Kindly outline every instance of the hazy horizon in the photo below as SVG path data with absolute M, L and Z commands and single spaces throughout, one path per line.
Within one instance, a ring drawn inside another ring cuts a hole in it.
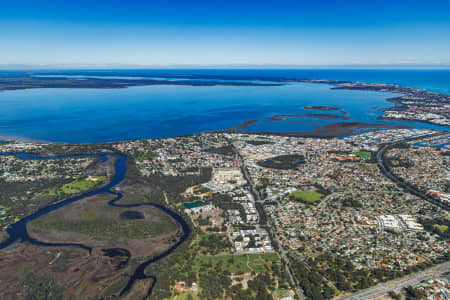
M 214 70 L 241 69 L 256 70 L 260 69 L 287 70 L 312 70 L 316 69 L 331 70 L 380 70 L 450 70 L 450 64 L 386 64 L 336 65 L 254 65 L 239 65 L 235 64 L 223 65 L 183 65 L 179 64 L 167 65 L 138 65 L 116 64 L 29 64 L 0 64 L 0 70 L 5 71 L 11 70 L 12 71 L 16 70 L 20 71 L 33 70 L 117 70 L 161 70 L 166 69 L 181 70 L 185 69 Z

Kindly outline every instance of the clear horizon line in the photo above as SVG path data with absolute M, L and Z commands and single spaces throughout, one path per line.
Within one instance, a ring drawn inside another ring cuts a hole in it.
M 115 63 L 93 64 L 73 63 L 57 64 L 45 64 L 11 63 L 9 64 L 0 64 L 0 70 L 24 70 L 28 69 L 32 70 L 39 69 L 81 69 L 85 68 L 90 69 L 172 69 L 184 69 L 188 68 L 195 69 L 278 69 L 337 69 L 341 68 L 360 69 L 391 69 L 395 68 L 400 69 L 450 69 L 450 63 L 391 63 L 369 64 L 131 64 Z

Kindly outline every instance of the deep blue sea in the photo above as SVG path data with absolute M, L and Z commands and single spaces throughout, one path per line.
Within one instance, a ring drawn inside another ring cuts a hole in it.
M 99 142 L 176 136 L 233 127 L 245 121 L 257 119 L 261 120 L 245 129 L 249 131 L 275 131 L 279 132 L 308 131 L 317 126 L 344 121 L 340 119 L 324 120 L 320 118 L 301 116 L 281 121 L 273 121 L 267 118 L 277 115 L 313 113 L 324 113 L 345 116 L 339 112 L 302 110 L 305 105 L 323 105 L 341 108 L 347 113 L 346 117 L 358 122 L 401 124 L 429 128 L 446 129 L 437 126 L 416 122 L 379 121 L 375 119 L 382 114 L 379 109 L 393 105 L 385 99 L 397 95 L 379 92 L 332 90 L 328 84 L 290 83 L 279 86 L 185 86 L 162 85 L 137 87 L 121 89 L 31 89 L 0 92 L 0 137 L 7 139 L 16 139 L 61 142 Z M 182 75 L 200 75 L 282 77 L 325 79 L 388 83 L 425 89 L 430 91 L 450 94 L 450 70 L 137 70 L 81 71 L 63 71 L 82 80 L 84 74 L 100 73 L 109 77 L 152 77 L 177 79 Z

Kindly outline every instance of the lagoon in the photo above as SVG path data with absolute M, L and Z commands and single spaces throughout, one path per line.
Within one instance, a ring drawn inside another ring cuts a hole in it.
M 184 208 L 189 209 L 194 208 L 200 206 L 204 204 L 204 202 L 199 200 L 199 201 L 192 202 L 188 203 L 185 203 L 183 204 Z
M 40 141 L 81 143 L 106 142 L 150 138 L 159 138 L 191 134 L 224 129 L 234 127 L 245 121 L 257 119 L 261 120 L 245 128 L 249 132 L 285 132 L 312 131 L 314 127 L 342 121 L 343 117 L 348 117 L 351 121 L 382 124 L 400 124 L 425 128 L 444 129 L 438 126 L 417 122 L 381 121 L 376 119 L 383 113 L 379 110 L 393 105 L 385 99 L 399 95 L 379 92 L 342 90 L 332 90 L 330 85 L 306 83 L 287 83 L 280 86 L 184 86 L 162 85 L 132 87 L 121 89 L 34 89 L 7 91 L 0 91 L 0 138 Z M 308 105 L 337 107 L 343 109 L 347 114 L 332 111 L 326 113 L 336 115 L 338 119 L 320 117 L 321 111 L 304 110 L 303 107 Z M 297 116 L 279 120 L 269 119 L 276 115 L 297 115 Z M 303 115 L 312 112 L 310 116 Z

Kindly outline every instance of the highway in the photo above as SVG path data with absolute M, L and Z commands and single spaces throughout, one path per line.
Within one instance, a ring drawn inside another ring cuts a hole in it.
M 378 151 L 376 156 L 377 160 L 377 164 L 382 173 L 391 180 L 406 191 L 423 199 L 446 210 L 449 209 L 448 205 L 437 200 L 431 197 L 420 191 L 415 187 L 408 184 L 391 172 L 391 171 L 385 164 L 385 155 L 386 151 L 397 145 L 402 143 L 420 139 L 437 136 L 444 134 L 445 133 L 440 132 L 428 135 L 411 138 L 401 140 L 391 143 L 385 145 Z
M 416 273 L 415 273 L 396 279 L 383 283 L 377 285 L 372 287 L 339 299 L 342 300 L 352 300 L 350 299 L 366 300 L 373 299 L 380 296 L 385 295 L 391 291 L 398 293 L 402 289 L 428 279 L 439 276 L 445 273 L 450 272 L 450 262 L 446 262 Z
M 382 283 L 370 288 L 366 289 L 345 297 L 341 300 L 356 299 L 372 299 L 386 294 L 391 291 L 399 292 L 402 289 L 410 285 L 416 284 L 422 281 L 442 274 L 450 271 L 450 261 L 442 264 L 432 267 L 421 272 L 411 274 L 388 282 Z M 406 183 L 392 173 L 388 167 L 386 167 L 384 159 L 386 151 L 398 144 L 428 137 L 438 136 L 443 134 L 442 132 L 429 135 L 405 139 L 384 145 L 377 153 L 376 157 L 377 159 L 377 164 L 382 173 L 406 191 L 419 197 L 431 203 L 439 206 L 447 210 L 448 210 L 448 206 L 426 195 L 412 186 Z
M 385 295 L 391 291 L 398 292 L 404 288 L 445 273 L 450 272 L 450 262 L 446 262 L 432 267 L 420 272 L 415 273 L 377 285 L 342 298 L 340 300 L 348 300 L 353 299 L 366 300 L 373 299 L 380 296 Z M 428 196 L 414 187 L 406 183 L 391 172 L 389 168 L 385 165 L 384 156 L 387 150 L 398 144 L 415 140 L 441 135 L 444 133 L 440 132 L 429 135 L 405 139 L 384 145 L 376 154 L 377 164 L 383 174 L 399 186 L 408 192 L 444 209 L 448 210 L 448 205 L 440 202 L 435 199 Z M 295 283 L 296 287 L 296 291 L 301 300 L 305 299 L 303 292 L 292 270 L 290 261 L 286 250 L 284 250 L 278 238 L 276 231 L 269 216 L 268 221 L 269 228 L 275 240 L 280 246 L 280 253 L 286 263 L 286 269 L 291 281 Z M 242 164 L 242 171 L 247 181 L 250 186 L 256 202 L 264 202 L 260 196 L 245 165 L 244 161 L 239 152 L 230 141 L 234 151 L 239 158 Z

